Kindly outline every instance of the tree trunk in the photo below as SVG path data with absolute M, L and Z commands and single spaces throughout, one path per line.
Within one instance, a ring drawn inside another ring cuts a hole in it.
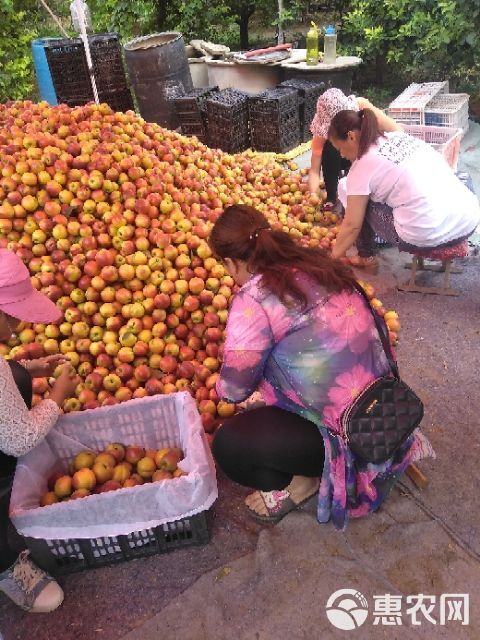
M 243 5 L 243 3 L 241 7 L 235 7 L 235 12 L 237 15 L 236 21 L 239 26 L 240 30 L 240 48 L 244 50 L 248 49 L 249 45 L 249 19 L 253 14 L 255 10 L 255 4 L 249 4 Z
M 159 31 L 161 31 L 164 29 L 167 16 L 168 8 L 168 0 L 157 0 L 156 20 Z
M 238 20 L 240 31 L 240 50 L 247 50 L 249 46 L 249 21 L 250 15 L 243 11 L 242 11 L 239 17 L 239 22 Z
M 278 12 L 279 20 L 277 35 L 277 44 L 283 44 L 285 41 L 285 37 L 282 23 L 280 21 L 281 20 L 284 9 L 284 4 L 283 0 L 278 0 Z

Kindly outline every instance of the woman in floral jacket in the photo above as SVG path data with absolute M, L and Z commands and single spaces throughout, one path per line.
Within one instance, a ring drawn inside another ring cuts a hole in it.
M 286 233 L 273 230 L 259 211 L 246 205 L 234 205 L 226 209 L 211 231 L 210 245 L 240 287 L 230 307 L 223 361 L 217 388 L 218 394 L 227 401 L 240 403 L 257 390 L 266 406 L 238 414 L 226 421 L 214 439 L 213 452 L 218 464 L 230 478 L 239 483 L 257 489 L 245 500 L 250 515 L 263 522 L 275 522 L 319 492 L 318 517 L 320 522 L 333 521 L 338 528 L 344 528 L 349 516 L 359 517 L 377 509 L 394 484 L 410 463 L 433 453 L 428 442 L 417 430 L 388 462 L 376 466 L 356 459 L 340 435 L 340 416 L 369 382 L 389 372 L 389 368 L 371 312 L 362 298 L 354 289 L 354 278 L 348 268 L 319 250 L 301 247 Z

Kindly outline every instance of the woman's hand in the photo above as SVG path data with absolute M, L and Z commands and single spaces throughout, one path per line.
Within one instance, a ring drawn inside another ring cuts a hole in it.
M 70 363 L 63 364 L 59 375 L 55 382 L 52 390 L 49 395 L 49 399 L 53 400 L 61 407 L 63 404 L 64 400 L 74 395 L 76 388 L 80 381 L 80 379 L 73 368 Z
M 62 354 L 56 354 L 32 360 L 26 361 L 25 366 L 32 377 L 47 377 L 52 376 L 57 366 L 69 362 L 68 358 Z

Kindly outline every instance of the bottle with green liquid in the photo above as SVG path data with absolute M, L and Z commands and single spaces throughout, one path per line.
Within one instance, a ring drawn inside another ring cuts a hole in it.
M 318 64 L 319 56 L 319 43 L 318 45 L 319 38 L 318 27 L 312 20 L 311 25 L 312 25 L 307 34 L 306 39 L 306 64 L 310 66 L 314 66 Z

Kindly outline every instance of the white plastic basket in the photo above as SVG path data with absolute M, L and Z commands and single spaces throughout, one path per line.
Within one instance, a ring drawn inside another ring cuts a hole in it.
M 388 115 L 398 122 L 405 124 L 413 124 L 424 125 L 424 109 L 432 99 L 439 94 L 448 92 L 449 86 L 448 80 L 441 82 L 413 83 L 406 88 L 388 107 Z
M 441 127 L 422 125 L 404 125 L 403 128 L 405 132 L 414 137 L 421 139 L 432 146 L 436 150 L 443 155 L 451 167 L 455 171 L 457 167 L 462 132 L 461 128 Z
M 208 509 L 218 497 L 214 464 L 195 402 L 187 392 L 134 399 L 117 405 L 66 414 L 60 418 L 43 441 L 34 449 L 18 460 L 10 505 L 10 516 L 18 531 L 24 536 L 49 540 L 82 539 L 126 535 L 162 525 L 197 514 Z M 81 450 L 101 451 L 110 442 L 123 442 L 127 444 L 137 444 L 146 448 L 181 447 L 186 455 L 179 465 L 188 475 L 158 483 L 150 483 L 116 491 L 90 495 L 82 499 L 58 503 L 45 507 L 38 507 L 40 497 L 47 489 L 47 478 L 56 471 L 64 472 L 69 461 Z
M 467 132 L 469 124 L 468 119 L 469 95 L 464 93 L 452 94 L 447 93 L 435 96 L 428 104 L 425 109 L 425 124 L 442 127 L 462 128 L 462 136 Z

